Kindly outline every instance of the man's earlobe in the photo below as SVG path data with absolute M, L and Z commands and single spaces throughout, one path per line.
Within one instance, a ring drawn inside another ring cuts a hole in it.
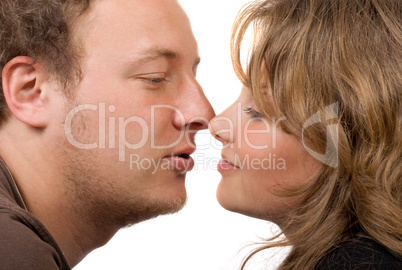
M 48 117 L 46 113 L 46 93 L 43 92 L 41 88 L 41 83 L 44 77 L 44 74 L 42 74 L 38 64 L 34 64 L 34 61 L 31 57 L 19 56 L 14 58 L 5 65 L 2 72 L 2 82 L 4 95 L 9 108 L 11 112 L 17 119 L 26 124 L 33 127 L 41 128 L 46 126 L 48 121 Z

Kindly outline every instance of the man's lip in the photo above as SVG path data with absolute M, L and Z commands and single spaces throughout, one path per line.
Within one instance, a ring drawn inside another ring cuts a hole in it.
M 192 147 L 188 147 L 173 152 L 170 154 L 164 157 L 163 159 L 169 161 L 170 165 L 172 169 L 177 171 L 181 174 L 184 174 L 192 170 L 194 166 L 194 161 L 192 157 L 190 155 L 194 153 L 196 149 Z
M 184 174 L 190 171 L 194 168 L 194 161 L 192 157 L 188 156 L 189 157 L 175 156 L 168 156 L 163 159 L 166 160 L 170 163 L 170 168 L 177 171 L 180 174 Z
M 175 151 L 170 154 L 166 156 L 165 157 L 165 158 L 170 157 L 175 157 L 173 156 L 181 157 L 185 158 L 188 157 L 195 152 L 196 149 L 192 147 L 188 147 L 180 150 Z

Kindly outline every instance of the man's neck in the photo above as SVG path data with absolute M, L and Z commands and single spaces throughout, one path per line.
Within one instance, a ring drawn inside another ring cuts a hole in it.
M 52 146 L 30 141 L 28 146 L 26 143 L 26 138 L 4 136 L 4 133 L 0 133 L 2 143 L 0 147 L 0 154 L 7 165 L 17 184 L 23 199 L 29 212 L 35 216 L 47 229 L 53 237 L 63 252 L 70 266 L 73 267 L 79 263 L 85 256 L 93 250 L 107 243 L 119 228 L 108 228 L 91 223 L 91 217 L 85 215 L 74 210 L 72 206 L 77 207 L 77 202 L 73 204 L 67 194 L 66 186 L 63 182 L 63 175 L 60 174 L 62 163 L 62 159 L 55 154 L 48 154 L 58 152 L 48 148 Z

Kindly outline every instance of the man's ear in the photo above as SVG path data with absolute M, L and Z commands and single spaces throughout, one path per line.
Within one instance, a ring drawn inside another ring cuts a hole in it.
M 42 128 L 46 126 L 48 122 L 48 116 L 46 113 L 46 104 L 47 98 L 46 91 L 43 91 L 42 86 L 46 74 L 39 64 L 34 62 L 32 58 L 24 56 L 17 56 L 7 63 L 3 69 L 2 74 L 2 83 L 4 95 L 9 108 L 12 114 L 20 121 L 30 126 L 38 128 Z

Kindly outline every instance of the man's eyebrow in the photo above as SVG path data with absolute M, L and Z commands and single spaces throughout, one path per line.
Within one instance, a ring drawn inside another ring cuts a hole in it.
M 176 59 L 180 58 L 178 53 L 169 49 L 161 48 L 151 48 L 140 54 L 142 55 L 139 59 L 138 61 L 141 63 L 152 61 L 157 59 L 160 58 Z
M 140 64 L 156 60 L 159 58 L 166 58 L 174 60 L 175 59 L 179 59 L 181 58 L 180 54 L 172 50 L 164 48 L 154 47 L 156 48 L 151 48 L 146 50 L 142 52 L 140 58 L 137 60 Z M 197 57 L 194 62 L 193 66 L 195 67 L 199 65 L 201 61 L 201 57 Z

